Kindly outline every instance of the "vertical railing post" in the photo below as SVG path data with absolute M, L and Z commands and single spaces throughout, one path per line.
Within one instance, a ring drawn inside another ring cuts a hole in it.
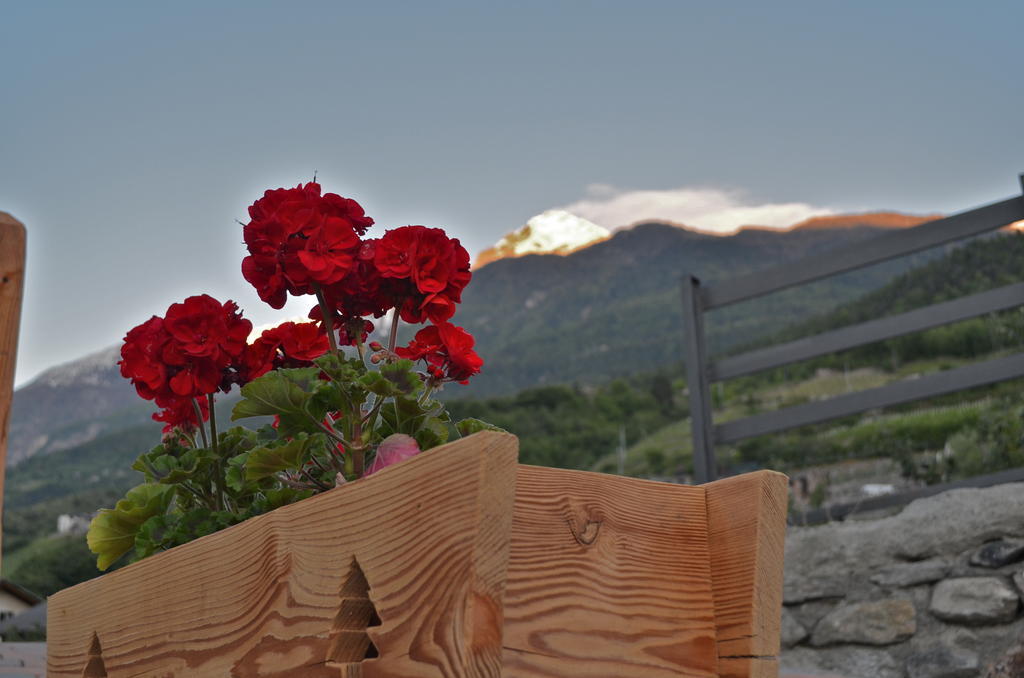
M 17 346 L 23 290 L 26 239 L 24 226 L 8 214 L 0 211 L 0 525 L 2 525 L 2 510 L 8 427 L 13 391 Z
M 708 380 L 700 280 L 692 275 L 683 277 L 682 288 L 686 353 L 686 365 L 688 381 L 690 414 L 693 444 L 693 455 L 695 475 L 697 483 L 704 483 L 716 480 L 717 470 L 715 462 L 711 410 L 711 401 Z

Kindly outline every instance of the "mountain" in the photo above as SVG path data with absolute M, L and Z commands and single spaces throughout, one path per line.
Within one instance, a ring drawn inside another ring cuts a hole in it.
M 548 210 L 530 219 L 526 225 L 506 235 L 493 246 L 480 253 L 475 262 L 475 268 L 479 269 L 487 264 L 499 259 L 519 257 L 528 254 L 554 254 L 565 255 L 606 239 L 611 235 L 610 231 L 587 220 L 562 210 Z
M 642 223 L 567 256 L 531 255 L 494 261 L 476 271 L 455 320 L 476 336 L 478 350 L 487 363 L 469 387 L 450 389 L 449 397 L 505 394 L 537 384 L 599 381 L 681 362 L 683 352 L 680 282 L 684 274 L 693 274 L 708 283 L 811 256 L 877 235 L 891 224 L 876 225 L 876 215 L 850 215 L 844 228 L 825 228 L 816 220 L 790 230 L 747 228 L 729 236 L 710 235 L 663 223 Z M 788 325 L 834 308 L 888 282 L 893 276 L 944 253 L 940 250 L 895 260 L 716 311 L 708 315 L 706 327 L 710 350 L 717 353 L 783 329 Z M 905 217 L 906 226 L 922 222 L 928 217 Z
M 116 363 L 119 359 L 119 347 L 113 347 L 66 364 L 50 368 L 15 392 L 10 417 L 7 457 L 7 465 L 14 465 L 36 454 L 46 454 L 76 446 L 91 441 L 101 435 L 137 425 L 152 411 L 148 404 L 139 399 L 131 385 L 121 376 Z

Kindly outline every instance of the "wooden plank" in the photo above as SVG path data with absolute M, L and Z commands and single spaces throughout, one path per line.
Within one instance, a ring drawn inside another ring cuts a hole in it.
M 508 434 L 484 432 L 428 452 L 365 479 L 270 513 L 58 593 L 49 600 L 47 675 L 51 678 L 147 677 L 152 678 L 343 678 L 496 678 L 500 677 L 502 597 L 514 495 L 518 441 Z M 344 654 L 368 650 L 371 642 L 381 656 L 363 660 Z
M 778 678 L 779 672 L 778 658 L 754 658 L 744 657 L 742 658 L 729 658 L 721 659 L 719 665 L 719 678 Z
M 2 525 L 2 512 L 8 429 L 14 382 L 20 315 L 23 294 L 26 238 L 25 227 L 8 213 L 0 212 L 0 525 Z
M 774 659 L 779 654 L 783 574 L 783 561 L 788 489 L 788 479 L 782 474 L 770 471 L 760 471 L 720 480 L 703 486 L 707 499 L 708 525 L 720 675 L 732 678 L 748 678 L 775 676 Z
M 523 466 L 519 469 L 505 602 L 505 678 L 648 678 L 711 677 L 716 675 L 715 629 L 704 489 L 592 473 Z

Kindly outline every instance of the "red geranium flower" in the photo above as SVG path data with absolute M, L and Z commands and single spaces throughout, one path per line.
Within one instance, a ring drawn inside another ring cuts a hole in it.
M 472 350 L 475 342 L 474 338 L 462 328 L 445 321 L 421 329 L 407 347 L 398 347 L 395 352 L 399 357 L 414 360 L 424 360 L 427 364 L 427 370 L 431 377 L 438 381 L 456 381 L 463 384 L 468 383 L 468 379 L 479 372 L 484 361 Z
M 172 401 L 159 412 L 152 415 L 153 420 L 166 423 L 161 432 L 168 433 L 175 428 L 180 428 L 184 430 L 195 430 L 198 426 L 195 408 L 195 402 L 199 404 L 200 411 L 204 422 L 209 419 L 209 404 L 206 398 L 193 401 L 192 399 L 180 399 Z
M 243 227 L 243 235 L 250 254 L 242 262 L 243 277 L 254 286 L 262 299 L 276 309 L 283 307 L 288 293 L 301 295 L 313 293 L 315 284 L 330 285 L 344 277 L 352 265 L 360 243 L 359 238 L 373 222 L 356 201 L 333 194 L 320 195 L 320 184 L 311 182 L 291 189 L 269 190 L 249 208 L 250 222 Z
M 154 417 L 171 427 L 178 425 L 188 427 L 195 420 L 193 399 L 204 403 L 207 396 L 219 390 L 227 391 L 240 380 L 241 357 L 246 351 L 246 338 L 251 330 L 251 322 L 241 317 L 236 304 L 230 300 L 222 304 L 208 295 L 188 297 L 184 302 L 171 305 L 164 319 L 156 316 L 127 332 L 121 352 L 122 359 L 119 363 L 122 375 L 131 380 L 140 396 L 153 401 L 164 410 Z
M 230 300 L 222 304 L 207 294 L 187 298 L 183 303 L 172 304 L 168 309 L 164 321 L 164 326 L 169 334 L 176 340 L 182 352 L 191 357 L 209 358 L 218 363 L 227 362 L 239 355 L 246 346 L 246 340 L 252 329 L 252 322 L 241 317 L 236 303 Z
M 246 381 L 250 381 L 277 367 L 305 367 L 311 365 L 313 360 L 325 354 L 329 348 L 328 340 L 315 323 L 303 323 L 285 322 L 278 326 L 264 331 L 258 339 L 249 346 L 242 361 L 244 366 L 242 371 Z
M 169 337 L 164 327 L 163 319 L 154 315 L 146 322 L 130 330 L 126 336 L 121 351 L 122 358 L 119 364 L 122 376 L 130 380 L 142 398 L 152 400 L 158 391 L 167 384 L 167 369 L 161 359 L 162 350 Z
M 461 293 L 471 279 L 469 254 L 457 239 L 450 238 L 440 229 L 417 226 L 407 226 L 386 232 L 376 245 L 375 264 L 382 278 L 407 282 L 392 289 L 396 304 L 401 304 L 401 318 L 407 322 L 420 323 L 428 319 L 436 323 L 448 320 L 455 313 L 455 305 L 461 301 Z

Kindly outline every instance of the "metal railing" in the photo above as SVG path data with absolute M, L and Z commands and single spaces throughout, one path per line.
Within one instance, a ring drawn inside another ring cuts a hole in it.
M 1024 376 L 1024 352 L 805 404 L 717 424 L 713 423 L 709 384 L 764 371 L 820 356 L 1024 305 L 1024 283 L 1019 283 L 753 351 L 711 362 L 705 346 L 704 314 L 709 311 L 1002 228 L 1024 218 L 1024 194 L 903 230 L 890 232 L 841 249 L 706 287 L 694 275 L 685 276 L 682 284 L 688 384 L 696 482 L 708 482 L 718 477 L 714 445 L 733 443 L 744 439 L 839 418 L 873 409 L 915 401 Z M 1024 193 L 1024 174 L 1020 179 Z

